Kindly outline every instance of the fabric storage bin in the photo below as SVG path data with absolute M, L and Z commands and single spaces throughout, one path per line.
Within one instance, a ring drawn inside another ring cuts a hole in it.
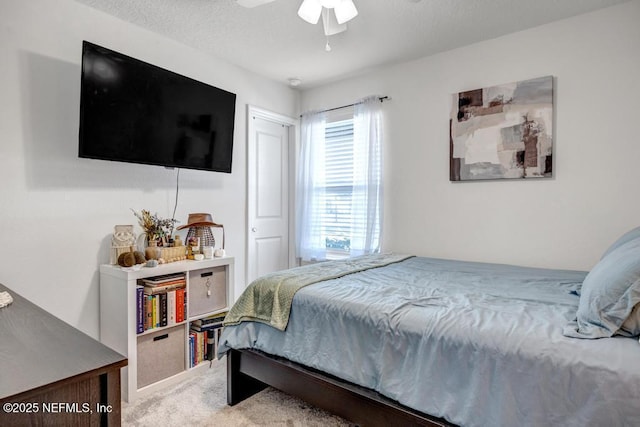
M 163 329 L 153 333 L 142 335 L 137 338 L 137 387 L 140 388 L 179 373 L 186 369 L 185 358 L 185 346 L 186 334 L 184 325 L 179 325 L 174 327 Z
M 190 318 L 214 311 L 222 309 L 227 306 L 226 284 L 226 272 L 224 266 L 202 269 L 189 272 L 188 313 Z

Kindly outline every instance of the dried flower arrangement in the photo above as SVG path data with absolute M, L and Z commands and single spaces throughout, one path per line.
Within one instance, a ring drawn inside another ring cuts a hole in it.
M 157 213 L 151 215 L 150 211 L 144 209 L 139 213 L 131 209 L 138 220 L 140 225 L 147 236 L 149 241 L 163 242 L 164 238 L 172 235 L 176 222 L 179 222 L 175 219 L 165 219 L 158 217 Z

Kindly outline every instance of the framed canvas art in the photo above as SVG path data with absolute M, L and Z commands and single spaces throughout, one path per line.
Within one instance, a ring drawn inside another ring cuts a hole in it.
M 457 181 L 497 179 L 547 178 L 552 176 L 553 168 L 552 155 L 553 141 L 552 137 L 553 125 L 553 76 L 548 76 L 457 93 L 453 95 L 452 109 L 450 120 L 450 181 Z

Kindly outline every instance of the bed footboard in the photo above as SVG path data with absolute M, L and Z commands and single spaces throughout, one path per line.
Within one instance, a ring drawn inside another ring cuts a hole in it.
M 227 353 L 227 400 L 229 405 L 234 405 L 263 389 L 268 385 L 273 387 L 362 426 L 453 426 L 445 420 L 417 412 L 385 397 L 374 391 L 348 383 L 339 379 L 281 358 L 253 350 L 232 350 Z

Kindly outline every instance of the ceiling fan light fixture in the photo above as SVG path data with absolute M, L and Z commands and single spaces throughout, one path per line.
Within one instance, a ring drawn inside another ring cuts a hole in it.
M 359 14 L 352 0 L 341 0 L 334 8 L 336 19 L 339 24 L 345 23 L 354 18 Z
M 325 36 L 329 36 L 337 34 L 343 32 L 347 30 L 347 24 L 339 24 L 334 13 L 329 9 L 324 8 L 322 11 L 322 18 Z
M 307 22 L 311 24 L 317 24 L 321 15 L 322 11 L 322 6 L 318 0 L 304 0 L 299 9 L 298 10 L 298 16 Z

